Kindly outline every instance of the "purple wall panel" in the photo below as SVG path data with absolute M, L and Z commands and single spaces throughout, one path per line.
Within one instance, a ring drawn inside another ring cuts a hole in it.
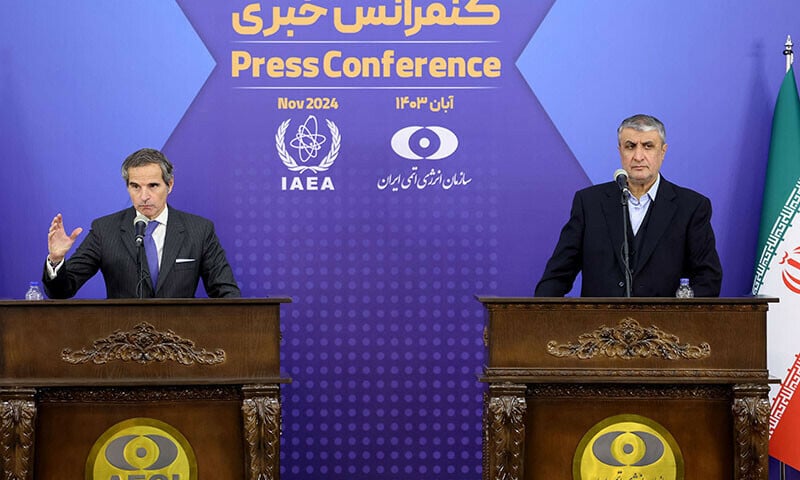
M 756 4 L 727 6 L 724 22 L 715 10 L 684 0 L 661 5 L 652 19 L 644 2 L 480 1 L 500 11 L 497 25 L 430 25 L 407 37 L 402 26 L 366 26 L 357 33 L 340 33 L 332 20 L 336 8 L 351 22 L 359 6 L 384 5 L 392 9 L 397 2 L 280 2 L 281 13 L 304 4 L 325 6 L 327 13 L 309 25 L 284 26 L 272 35 L 241 35 L 232 28 L 232 16 L 252 2 L 142 1 L 135 9 L 90 0 L 64 10 L 56 1 L 14 6 L 0 21 L 0 131 L 5 173 L 3 225 L 15 228 L 0 239 L 0 298 L 22 298 L 27 281 L 38 278 L 46 250 L 44 231 L 52 216 L 62 211 L 70 229 L 128 204 L 117 168 L 128 153 L 144 145 L 162 148 L 177 168 L 171 205 L 213 218 L 245 296 L 290 295 L 295 302 L 285 307 L 283 364 L 295 382 L 285 388 L 283 478 L 480 478 L 482 385 L 476 380 L 484 362 L 482 312 L 474 294 L 530 295 L 567 215 L 573 191 L 604 179 L 618 167 L 614 130 L 621 119 L 642 109 L 663 118 L 670 136 L 664 175 L 709 195 L 715 207 L 714 221 L 725 273 L 723 296 L 743 295 L 750 285 L 772 107 L 783 72 L 782 43 L 800 24 L 800 6 L 789 0 L 774 2 L 774 10 L 752 14 Z M 263 58 L 324 58 L 334 50 L 351 59 L 374 57 L 498 57 L 500 75 L 486 78 L 401 78 L 395 69 L 382 78 L 334 78 L 309 66 L 303 78 L 231 73 L 236 51 Z M 99 277 L 86 286 L 79 297 L 104 297 Z M 456 2 L 404 1 L 419 7 L 439 3 L 452 13 Z M 265 28 L 272 24 L 272 3 L 262 2 Z M 26 28 L 38 18 L 48 18 L 48 28 Z M 289 101 L 320 101 L 309 109 Z

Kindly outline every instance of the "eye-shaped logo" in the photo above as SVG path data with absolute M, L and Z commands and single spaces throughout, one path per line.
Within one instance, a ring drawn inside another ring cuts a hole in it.
M 459 143 L 457 136 L 449 129 L 438 126 L 410 126 L 397 131 L 391 139 L 391 146 L 395 153 L 404 158 L 412 160 L 440 160 L 448 157 L 456 151 Z
M 652 465 L 663 457 L 665 449 L 663 442 L 656 436 L 646 432 L 640 431 L 631 432 L 614 431 L 604 434 L 597 438 L 592 446 L 592 452 L 597 460 L 607 465 L 614 466 L 645 466 Z
M 162 469 L 168 467 L 178 458 L 178 446 L 170 439 L 160 435 L 148 434 L 146 435 L 122 435 L 112 440 L 106 447 L 105 458 L 112 466 L 122 470 L 145 470 L 149 471 Z M 131 456 L 136 459 L 130 462 L 125 458 Z M 139 464 L 133 466 L 132 462 Z
M 587 478 L 662 478 L 666 480 L 684 480 L 683 458 L 680 449 L 672 436 L 663 426 L 648 418 L 636 415 L 618 415 L 599 422 L 583 436 L 573 460 L 573 478 L 577 480 Z
M 197 480 L 197 462 L 192 448 L 184 436 L 175 428 L 163 422 L 148 418 L 135 418 L 118 423 L 107 430 L 97 441 L 91 451 L 86 464 L 86 479 L 108 479 L 135 478 L 182 480 Z

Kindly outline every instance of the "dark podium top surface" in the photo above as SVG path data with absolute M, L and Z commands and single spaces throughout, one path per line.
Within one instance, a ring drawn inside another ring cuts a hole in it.
M 684 303 L 695 304 L 731 304 L 776 303 L 780 300 L 776 297 L 758 296 L 732 297 L 701 297 L 691 298 L 653 297 L 633 297 L 629 298 L 621 297 L 508 297 L 488 295 L 476 295 L 475 298 L 482 303 L 487 304 L 612 304 L 630 304 L 634 305 L 649 304 L 679 304 Z
M 280 370 L 280 305 L 292 301 L 287 297 L 221 299 L 151 299 L 0 301 L 0 386 L 30 387 L 108 385 L 238 384 L 288 383 L 289 379 L 282 376 Z
M 484 340 L 487 350 L 487 362 L 483 382 L 569 382 L 574 380 L 608 382 L 653 382 L 768 383 L 766 347 L 767 304 L 779 300 L 769 297 L 711 298 L 560 298 L 475 296 L 486 308 Z

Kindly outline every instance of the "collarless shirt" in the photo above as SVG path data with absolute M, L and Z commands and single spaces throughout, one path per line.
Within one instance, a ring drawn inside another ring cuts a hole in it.
M 656 180 L 649 190 L 638 199 L 634 195 L 630 195 L 628 199 L 629 213 L 629 217 L 633 234 L 636 235 L 651 205 L 655 200 L 659 185 L 660 185 L 660 173 L 659 173 Z

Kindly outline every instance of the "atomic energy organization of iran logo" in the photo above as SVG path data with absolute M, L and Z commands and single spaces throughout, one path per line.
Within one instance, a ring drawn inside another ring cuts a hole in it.
M 198 480 L 197 461 L 192 447 L 183 435 L 169 424 L 150 418 L 133 418 L 114 425 L 101 435 L 92 448 L 87 459 L 85 475 L 85 479 L 118 480 L 142 479 L 155 480 Z
M 651 419 L 633 414 L 624 414 L 607 418 L 594 426 L 583 437 L 573 457 L 573 479 L 647 479 L 684 480 L 684 460 L 680 448 L 672 435 L 661 425 Z

